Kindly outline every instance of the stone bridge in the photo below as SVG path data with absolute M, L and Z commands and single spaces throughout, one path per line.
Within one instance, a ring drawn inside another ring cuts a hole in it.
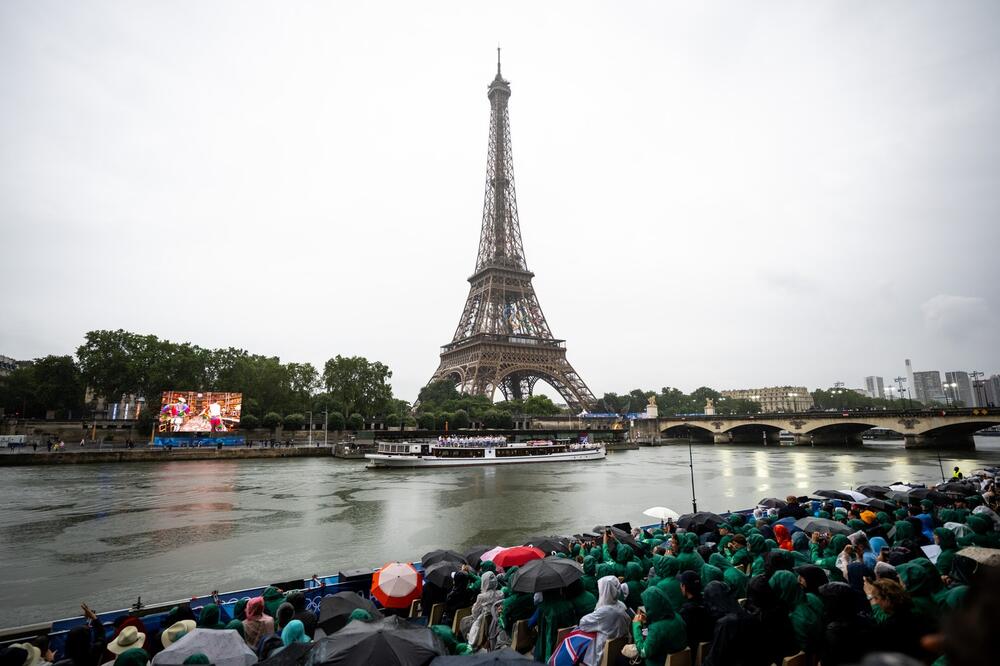
M 973 434 L 977 431 L 1000 424 L 1000 408 L 981 409 L 818 412 L 745 415 L 690 415 L 635 419 L 631 435 L 638 441 L 653 444 L 664 444 L 679 440 L 686 441 L 689 437 L 695 442 L 778 444 L 781 430 L 791 433 L 797 445 L 826 445 L 861 446 L 863 432 L 872 428 L 884 428 L 897 432 L 905 441 L 905 448 L 974 448 Z

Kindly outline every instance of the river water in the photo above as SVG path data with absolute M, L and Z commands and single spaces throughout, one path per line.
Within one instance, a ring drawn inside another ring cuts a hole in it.
M 577 533 L 611 522 L 649 523 L 640 512 L 657 504 L 685 513 L 691 509 L 691 493 L 687 446 L 677 445 L 611 453 L 605 462 L 524 465 L 428 470 L 365 470 L 363 461 L 296 459 L 154 463 L 0 468 L 0 628 L 76 615 L 82 600 L 101 611 L 129 606 L 141 593 L 144 603 L 168 601 L 218 589 L 222 591 L 365 566 L 376 567 L 391 559 L 414 560 L 435 547 L 463 548 L 478 544 L 513 545 L 532 535 Z M 694 445 L 693 454 L 698 508 L 716 512 L 753 506 L 761 497 L 808 493 L 821 488 L 849 489 L 863 482 L 938 481 L 941 476 L 934 451 L 904 451 L 901 442 L 878 442 L 853 451 L 827 448 Z M 1000 438 L 978 437 L 976 452 L 944 453 L 944 470 L 959 464 L 964 471 L 1000 462 Z

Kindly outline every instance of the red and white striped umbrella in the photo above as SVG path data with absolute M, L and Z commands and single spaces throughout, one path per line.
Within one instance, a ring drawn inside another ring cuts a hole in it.
M 422 590 L 422 575 L 409 563 L 390 562 L 374 573 L 372 580 L 371 592 L 384 608 L 408 608 L 413 600 L 420 598 Z

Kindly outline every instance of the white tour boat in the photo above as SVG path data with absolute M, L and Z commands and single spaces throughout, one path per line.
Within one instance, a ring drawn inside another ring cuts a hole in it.
M 525 463 L 602 460 L 606 457 L 606 450 L 603 444 L 573 443 L 562 441 L 540 440 L 516 443 L 509 443 L 500 438 L 456 438 L 456 440 L 446 440 L 415 442 L 379 442 L 377 452 L 364 455 L 369 460 L 367 468 L 410 468 L 487 465 Z

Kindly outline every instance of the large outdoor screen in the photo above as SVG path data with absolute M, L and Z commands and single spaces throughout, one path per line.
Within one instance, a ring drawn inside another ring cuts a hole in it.
M 182 391 L 169 391 L 162 394 L 158 428 L 159 433 L 180 432 L 229 432 L 238 429 L 242 404 L 242 393 Z

